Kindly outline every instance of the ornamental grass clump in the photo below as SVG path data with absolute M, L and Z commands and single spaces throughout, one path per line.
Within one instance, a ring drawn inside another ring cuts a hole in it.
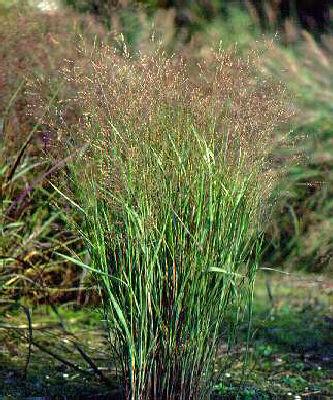
M 88 55 L 85 63 L 69 63 L 65 70 L 66 80 L 73 89 L 71 97 L 59 99 L 49 124 L 57 133 L 58 139 L 75 157 L 67 170 L 66 188 L 60 189 L 81 217 L 76 229 L 84 241 L 90 257 L 90 263 L 77 262 L 91 271 L 100 287 L 112 361 L 125 398 L 134 400 L 179 399 L 209 399 L 214 380 L 216 356 L 222 339 L 229 340 L 244 313 L 249 311 L 260 250 L 260 224 L 263 209 L 278 174 L 271 156 L 279 126 L 287 121 L 289 113 L 282 87 L 256 75 L 253 58 L 239 59 L 235 53 L 211 53 L 207 59 L 196 64 L 177 56 L 169 57 L 160 51 L 150 55 L 131 55 L 105 47 L 98 54 Z M 74 108 L 77 119 L 66 120 L 66 115 Z M 73 150 L 79 149 L 76 157 Z

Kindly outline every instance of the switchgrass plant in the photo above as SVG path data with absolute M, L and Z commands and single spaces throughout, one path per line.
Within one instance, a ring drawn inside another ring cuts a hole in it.
M 253 59 L 239 59 L 235 53 L 211 53 L 208 61 L 195 64 L 177 57 L 168 57 L 161 51 L 148 55 L 138 54 L 133 56 L 106 47 L 95 54 L 90 54 L 86 63 L 69 63 L 65 71 L 66 80 L 76 89 L 72 97 L 59 99 L 47 123 L 57 132 L 60 147 L 73 155 L 73 159 L 57 189 L 81 217 L 76 223 L 77 232 L 83 238 L 91 263 L 85 263 L 77 257 L 66 257 L 92 272 L 102 291 L 105 325 L 108 333 L 111 359 L 114 363 L 116 374 L 126 399 L 208 399 L 213 386 L 216 358 L 222 338 L 231 342 L 241 318 L 250 314 L 254 281 L 260 253 L 262 211 L 278 174 L 271 157 L 278 127 L 289 118 L 289 107 L 282 87 L 255 73 Z M 73 106 L 76 110 L 77 120 L 63 118 Z

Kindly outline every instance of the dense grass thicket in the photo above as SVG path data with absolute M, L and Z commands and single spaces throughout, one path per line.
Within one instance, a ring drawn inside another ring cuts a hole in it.
M 230 339 L 240 319 L 251 310 L 254 280 L 260 254 L 261 232 L 261 215 L 277 174 L 270 158 L 276 141 L 277 129 L 286 122 L 290 113 L 282 88 L 256 74 L 253 59 L 243 60 L 234 54 L 212 53 L 209 59 L 195 65 L 178 57 L 169 58 L 162 53 L 132 56 L 106 47 L 84 65 L 68 65 L 66 79 L 75 86 L 74 97 L 59 100 L 51 109 L 49 126 L 57 132 L 59 142 L 53 144 L 57 147 L 67 142 L 69 154 L 79 150 L 80 154 L 69 165 L 68 185 L 72 190 L 62 194 L 81 215 L 77 230 L 87 249 L 91 263 L 85 267 L 92 270 L 102 291 L 105 318 L 110 340 L 110 352 L 117 365 L 119 382 L 123 384 L 126 398 L 137 399 L 206 399 L 212 389 L 218 344 L 223 336 Z M 58 115 L 66 115 L 66 109 L 76 107 L 77 120 L 53 119 Z M 229 313 L 235 314 L 230 321 L 226 318 Z
M 147 8 L 120 3 L 107 14 L 94 9 L 84 16 L 66 8 L 44 13 L 29 5 L 0 5 L 1 153 L 0 178 L 2 199 L 1 216 L 0 304 L 4 321 L 23 310 L 27 322 L 22 329 L 0 322 L 0 330 L 9 330 L 28 342 L 25 379 L 33 346 L 81 373 L 90 373 L 81 366 L 58 354 L 34 338 L 30 304 L 50 304 L 63 332 L 92 372 L 109 385 L 119 387 L 118 396 L 128 399 L 208 399 L 217 387 L 220 395 L 235 390 L 224 385 L 221 373 L 227 366 L 225 355 L 236 342 L 240 326 L 247 358 L 250 351 L 250 328 L 256 275 L 259 269 L 332 273 L 333 264 L 332 173 L 333 41 L 329 33 L 312 35 L 287 21 L 274 41 L 267 25 L 263 36 L 262 15 L 247 2 L 247 9 L 234 6 L 222 10 L 214 8 L 203 19 L 195 8 L 159 8 L 155 2 Z M 88 303 L 99 309 L 104 330 L 103 355 L 107 360 L 107 378 L 71 333 L 55 304 Z M 276 305 L 269 280 L 266 285 L 273 310 Z M 189 11 L 190 19 L 184 24 L 180 18 Z M 278 20 L 273 18 L 268 25 L 277 27 Z

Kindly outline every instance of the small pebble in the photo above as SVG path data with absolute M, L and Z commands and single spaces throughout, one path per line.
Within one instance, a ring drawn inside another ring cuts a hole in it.
M 228 378 L 232 377 L 231 376 L 230 373 L 225 373 L 225 377 Z

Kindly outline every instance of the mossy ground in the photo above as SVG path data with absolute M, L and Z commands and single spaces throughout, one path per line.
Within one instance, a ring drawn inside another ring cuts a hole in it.
M 226 362 L 223 350 L 220 366 L 223 371 L 223 378 L 216 387 L 216 395 L 223 399 L 333 399 L 333 281 L 323 277 L 307 275 L 269 275 L 271 298 L 268 294 L 266 277 L 260 276 L 257 283 L 252 325 L 252 333 L 244 375 L 244 355 L 246 351 L 246 328 L 242 330 L 232 351 Z M 34 345 L 26 377 L 24 375 L 24 368 L 28 351 L 26 322 L 24 314 L 17 309 L 9 308 L 3 313 L 0 330 L 0 399 L 109 399 L 113 397 L 107 385 L 99 381 L 72 343 L 77 342 L 101 369 L 106 376 L 112 376 L 112 365 L 108 364 L 106 344 L 98 312 L 94 311 L 73 310 L 73 306 L 63 306 L 58 310 L 67 331 L 66 335 L 55 313 L 49 308 L 43 306 L 32 308 L 33 342 L 59 355 L 87 372 L 79 372 L 55 359 Z
M 333 290 L 332 281 L 312 276 L 292 275 L 281 277 L 275 275 L 269 279 L 270 283 L 272 298 L 269 298 L 265 279 L 259 279 L 256 292 L 253 317 L 253 333 L 248 356 L 246 376 L 243 375 L 243 364 L 238 361 L 233 362 L 225 373 L 223 382 L 218 387 L 218 391 L 225 399 L 279 399 L 284 398 L 329 399 L 333 398 Z

